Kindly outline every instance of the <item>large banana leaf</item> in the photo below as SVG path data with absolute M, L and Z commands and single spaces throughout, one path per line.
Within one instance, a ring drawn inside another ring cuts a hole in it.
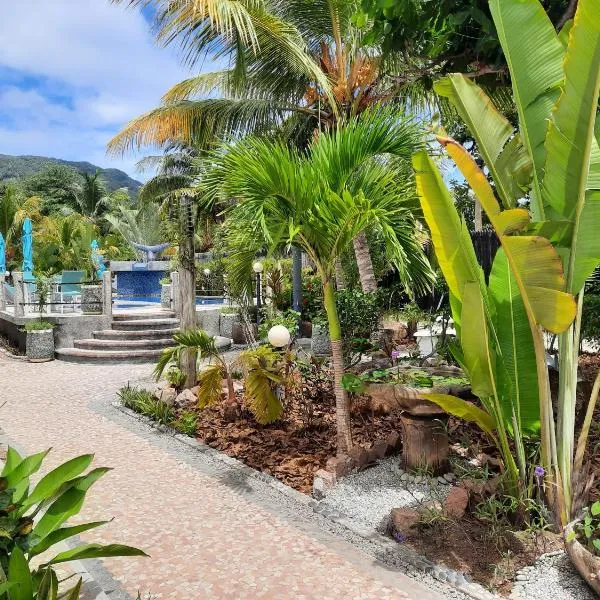
M 525 209 L 512 209 L 501 211 L 488 180 L 469 153 L 457 142 L 449 138 L 438 138 L 454 161 L 477 196 L 498 236 L 512 270 L 530 320 L 555 333 L 560 333 L 569 327 L 576 315 L 576 305 L 572 296 L 566 292 L 561 258 L 548 240 L 539 236 L 515 236 L 510 234 L 523 229 L 529 225 L 529 215 Z
M 417 190 L 426 221 L 429 227 L 438 262 L 451 293 L 453 317 L 459 328 L 461 327 L 461 309 L 464 287 L 467 282 L 478 282 L 481 290 L 485 289 L 483 274 L 477 260 L 470 236 L 466 226 L 459 216 L 451 196 L 438 169 L 425 150 L 413 155 L 412 163 L 416 173 Z
M 497 372 L 500 401 L 505 419 L 510 423 L 514 415 L 524 433 L 533 434 L 539 431 L 540 419 L 539 396 L 534 344 L 525 309 L 519 290 L 503 250 L 499 249 L 496 255 L 490 276 L 488 289 L 489 295 L 495 306 L 496 322 L 496 332 L 500 353 L 499 358 L 505 367 Z
M 564 50 L 553 25 L 540 2 L 536 0 L 490 0 L 490 8 L 500 42 L 510 70 L 515 100 L 519 116 L 520 135 L 533 160 L 533 186 L 532 209 L 535 220 L 545 219 L 545 210 L 542 203 L 541 185 L 543 169 L 545 164 L 545 149 L 544 144 L 548 120 L 559 93 L 563 77 L 563 63 Z
M 569 40 L 564 67 L 565 81 L 563 90 L 550 120 L 546 142 L 547 157 L 543 187 L 544 202 L 550 205 L 561 218 L 573 223 L 567 266 L 567 282 L 571 293 L 578 293 L 600 259 L 600 237 L 596 232 L 600 208 L 600 151 L 595 135 L 598 97 L 600 86 L 600 14 L 597 0 L 580 0 Z
M 455 107 L 477 142 L 477 146 L 493 179 L 502 202 L 506 208 L 514 207 L 517 200 L 523 197 L 525 189 L 531 177 L 531 158 L 522 144 L 519 135 L 514 135 L 514 127 L 496 108 L 482 89 L 462 74 L 452 74 L 434 83 L 434 90 L 440 95 L 448 98 Z

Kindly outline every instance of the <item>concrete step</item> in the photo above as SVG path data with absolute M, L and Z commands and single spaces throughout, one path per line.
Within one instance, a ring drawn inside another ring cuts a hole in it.
M 91 332 L 94 339 L 116 340 L 147 339 L 171 339 L 174 333 L 179 332 L 179 328 L 171 328 L 169 329 L 153 329 L 131 330 L 104 330 Z
M 132 319 L 116 321 L 113 321 L 112 326 L 113 330 L 124 330 L 131 331 L 129 330 L 158 329 L 171 329 L 179 326 L 179 320 L 174 318 L 163 318 L 159 319 Z
M 73 362 L 92 363 L 107 363 L 122 362 L 135 363 L 148 362 L 152 363 L 157 361 L 162 351 L 161 348 L 141 350 L 142 349 L 118 351 L 112 350 L 93 350 L 77 348 L 64 348 L 55 350 L 57 359 Z
M 126 350 L 162 349 L 176 345 L 171 338 L 145 339 L 140 339 L 129 340 L 119 339 L 90 339 L 74 340 L 74 348 L 103 351 L 106 350 L 113 351 Z
M 167 310 L 153 312 L 148 311 L 132 312 L 134 311 L 119 313 L 113 313 L 113 320 L 116 321 L 145 320 L 152 320 L 170 318 L 175 318 L 175 312 Z

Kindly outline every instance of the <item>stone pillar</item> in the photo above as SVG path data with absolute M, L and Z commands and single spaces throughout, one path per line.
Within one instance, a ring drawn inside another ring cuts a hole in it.
M 112 276 L 111 271 L 107 270 L 102 275 L 102 284 L 103 288 L 102 292 L 103 298 L 103 313 L 105 316 L 112 317 Z
M 14 313 L 15 317 L 21 317 L 25 316 L 25 292 L 23 280 L 23 272 L 13 272 L 13 280 L 15 289 L 14 302 Z
M 180 295 L 179 274 L 177 271 L 171 272 L 171 292 L 172 306 L 175 313 L 178 318 L 182 317 L 181 316 L 181 299 Z
M 4 284 L 4 274 L 0 273 L 0 311 L 6 310 L 5 282 Z

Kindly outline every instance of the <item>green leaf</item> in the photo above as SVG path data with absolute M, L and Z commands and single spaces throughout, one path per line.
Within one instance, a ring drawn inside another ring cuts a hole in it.
M 419 198 L 427 224 L 429 228 L 437 259 L 453 298 L 453 317 L 459 328 L 461 327 L 461 313 L 460 309 L 465 282 L 479 281 L 482 288 L 484 288 L 483 274 L 477 260 L 471 239 L 466 226 L 459 216 L 456 207 L 439 171 L 426 152 L 422 151 L 413 156 L 413 166 L 416 173 L 416 181 Z
M 545 163 L 545 140 L 548 120 L 559 93 L 559 88 L 563 80 L 563 63 L 564 49 L 548 16 L 539 0 L 490 0 L 489 5 L 503 51 L 509 67 L 515 101 L 519 117 L 520 135 L 523 142 L 533 160 L 533 178 L 532 209 L 535 220 L 542 220 L 544 216 L 541 188 L 542 176 Z M 523 31 L 523 25 L 527 23 L 527 32 Z
M 76 457 L 64 463 L 47 474 L 40 480 L 23 504 L 24 508 L 31 506 L 39 502 L 47 500 L 66 482 L 84 471 L 92 462 L 94 456 L 93 453 Z
M 42 540 L 53 531 L 59 527 L 69 518 L 78 513 L 83 504 L 87 490 L 101 477 L 111 469 L 105 468 L 96 468 L 86 475 L 69 482 L 67 489 L 52 503 L 34 528 L 33 533 Z
M 22 461 L 22 458 L 18 452 L 13 448 L 10 445 L 7 450 L 7 454 L 4 466 L 1 474 L 3 477 L 10 472 L 15 469 L 18 464 Z
M 600 515 L 600 501 L 597 501 L 592 504 L 590 509 L 591 513 L 593 516 L 597 516 Z
M 130 546 L 119 544 L 110 544 L 106 545 L 92 544 L 86 544 L 78 547 L 58 554 L 43 565 L 46 566 L 74 560 L 79 560 L 95 558 L 115 557 L 126 556 L 149 556 L 144 552 L 136 548 Z
M 9 591 L 9 596 L 10 600 L 32 600 L 33 596 L 33 582 L 27 561 L 21 549 L 16 545 L 12 551 L 8 566 L 8 581 L 15 584 Z
M 521 295 L 503 250 L 499 249 L 495 258 L 489 280 L 489 295 L 495 306 L 496 322 L 495 329 L 499 345 L 500 359 L 506 369 L 498 369 L 498 383 L 503 414 L 507 422 L 511 423 L 514 412 L 523 432 L 532 434 L 539 431 L 540 421 L 538 383 L 533 339 Z
M 44 569 L 44 574 L 38 588 L 36 600 L 56 600 L 58 593 L 58 579 L 55 571 L 51 568 Z
M 48 450 L 29 456 L 22 460 L 12 471 L 8 472 L 5 476 L 7 483 L 7 487 L 14 487 L 22 481 L 26 479 L 31 475 L 38 471 L 41 465 L 43 460 L 50 450 Z
M 517 200 L 523 197 L 523 190 L 529 181 L 532 167 L 530 158 L 523 146 L 518 135 L 514 135 L 514 127 L 495 107 L 485 92 L 470 79 L 461 74 L 452 74 L 436 82 L 433 87 L 439 95 L 447 97 L 455 107 L 477 142 L 477 146 L 494 181 L 502 202 L 506 208 L 514 207 Z
M 464 287 L 461 321 L 462 325 L 460 342 L 462 347 L 464 364 L 471 384 L 473 393 L 480 398 L 496 397 L 495 365 L 496 359 L 495 352 L 491 346 L 489 328 L 485 312 L 481 289 L 477 283 L 467 282 Z
M 450 414 L 465 420 L 476 424 L 486 433 L 492 436 L 495 429 L 495 422 L 492 416 L 485 411 L 471 403 L 456 397 L 450 395 L 438 394 L 420 394 L 423 398 L 432 402 Z
M 0 596 L 4 594 L 9 591 L 12 587 L 16 585 L 16 583 L 12 582 L 4 581 L 6 582 L 0 583 Z
M 591 541 L 594 547 L 595 547 L 597 551 L 600 551 L 600 541 L 599 539 L 595 539 Z
M 82 578 L 80 578 L 76 585 L 70 590 L 67 593 L 64 598 L 64 600 L 78 600 L 80 596 L 80 593 L 82 585 Z
M 53 545 L 59 542 L 89 530 L 95 528 L 99 527 L 110 522 L 109 520 L 101 521 L 91 522 L 73 526 L 56 529 L 43 538 L 43 539 L 30 550 L 29 555 L 30 558 L 43 552 Z

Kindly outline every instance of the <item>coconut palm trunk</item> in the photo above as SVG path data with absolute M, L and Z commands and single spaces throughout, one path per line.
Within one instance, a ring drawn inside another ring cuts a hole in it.
M 340 257 L 337 257 L 334 262 L 335 278 L 336 288 L 338 291 L 346 289 L 347 285 L 342 263 Z
M 179 272 L 181 305 L 180 326 L 181 331 L 185 333 L 196 329 L 197 323 L 196 319 L 195 286 L 196 273 L 195 264 L 194 223 L 194 218 L 190 196 L 182 195 L 179 210 L 179 253 L 180 261 Z M 187 349 L 182 352 L 180 362 L 180 368 L 186 377 L 185 386 L 189 388 L 196 384 L 196 351 L 192 349 Z
M 353 240 L 353 244 L 362 291 L 366 293 L 376 292 L 377 288 L 377 283 L 374 272 L 369 245 L 365 232 L 361 231 Z
M 337 448 L 338 454 L 345 454 L 351 449 L 353 444 L 352 440 L 350 410 L 348 395 L 342 384 L 342 378 L 344 374 L 344 363 L 342 347 L 342 333 L 336 306 L 333 286 L 330 280 L 326 279 L 323 284 L 324 304 L 327 315 L 332 354 L 332 363 L 334 374 L 334 390 L 336 402 Z

